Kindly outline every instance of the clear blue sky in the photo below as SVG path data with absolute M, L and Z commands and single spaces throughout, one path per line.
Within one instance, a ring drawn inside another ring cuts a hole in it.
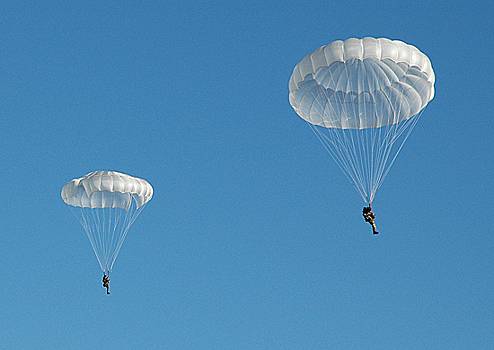
M 219 349 L 229 350 L 274 349 L 494 349 L 494 232 L 492 219 L 494 178 L 493 65 L 492 4 L 428 1 L 245 1 L 205 2 L 182 0 L 140 3 L 88 1 L 79 2 L 3 2 L 0 17 L 0 152 L 3 199 L 0 244 L 0 349 Z M 287 86 L 293 66 L 308 52 L 331 41 L 356 36 L 387 37 L 413 43 L 431 58 L 437 78 L 435 99 L 431 102 L 379 193 L 375 204 L 382 235 L 373 237 L 361 217 L 361 199 L 300 118 L 289 108 Z M 100 283 L 101 274 L 86 237 L 58 194 L 64 182 L 96 169 L 113 169 L 144 177 L 154 185 L 156 195 L 134 225 L 116 263 L 112 277 L 112 296 L 106 297 Z

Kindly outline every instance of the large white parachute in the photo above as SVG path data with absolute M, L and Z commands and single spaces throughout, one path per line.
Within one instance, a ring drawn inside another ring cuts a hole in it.
M 434 96 L 435 75 L 429 58 L 416 48 L 401 41 L 385 39 L 366 38 L 362 39 L 351 38 L 344 41 L 335 41 L 318 49 L 307 56 L 295 66 L 289 82 L 289 102 L 298 115 L 306 121 L 331 155 L 353 183 L 366 203 L 371 204 L 378 190 L 407 138 L 418 120 L 423 109 Z
M 63 186 L 61 193 L 62 200 L 74 209 L 87 235 L 103 272 L 108 275 L 111 270 L 130 227 L 144 207 L 151 200 L 153 193 L 153 187 L 145 180 L 114 171 L 96 171 L 76 179 L 72 180 Z

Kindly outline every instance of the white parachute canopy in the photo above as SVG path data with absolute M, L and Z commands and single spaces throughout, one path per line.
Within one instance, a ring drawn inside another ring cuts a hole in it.
M 103 272 L 107 275 L 111 271 L 126 236 L 131 226 L 146 204 L 151 200 L 153 193 L 153 187 L 145 180 L 114 171 L 95 171 L 84 176 L 73 180 L 64 185 L 61 192 L 61 196 L 64 202 L 73 208 L 83 227 L 94 251 Z
M 416 124 L 424 108 L 434 96 L 435 75 L 429 58 L 416 48 L 401 41 L 385 39 L 365 38 L 361 39 L 351 38 L 344 41 L 335 41 L 318 49 L 307 56 L 295 66 L 289 82 L 289 102 L 298 115 L 307 122 L 326 149 L 355 186 L 365 202 L 371 204 L 378 190 L 407 138 Z

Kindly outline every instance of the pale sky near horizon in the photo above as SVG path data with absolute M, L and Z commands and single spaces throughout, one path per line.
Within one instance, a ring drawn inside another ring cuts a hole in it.
M 176 1 L 70 3 L 59 1 L 2 2 L 0 52 L 0 154 L 5 204 L 1 212 L 0 255 L 0 349 L 232 349 L 236 350 L 403 349 L 494 349 L 494 232 L 492 218 L 494 184 L 492 95 L 494 41 L 491 20 L 494 7 L 490 2 L 404 1 L 232 1 L 204 2 L 184 0 Z M 295 64 L 306 54 L 332 40 L 367 36 L 396 38 L 417 46 L 431 59 L 436 75 L 436 93 L 379 192 L 374 204 L 382 234 L 374 238 L 361 218 L 361 199 L 288 102 L 288 80 Z M 113 169 L 145 178 L 154 186 L 155 196 L 133 226 L 113 269 L 111 297 L 101 288 L 99 267 L 82 229 L 60 198 L 60 188 L 68 180 L 98 169 Z

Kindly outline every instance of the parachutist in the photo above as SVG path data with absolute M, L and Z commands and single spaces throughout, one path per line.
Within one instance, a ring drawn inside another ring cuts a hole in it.
M 377 231 L 377 227 L 375 223 L 375 215 L 372 210 L 371 206 L 369 205 L 368 207 L 364 207 L 362 213 L 364 214 L 362 214 L 366 223 L 367 221 L 372 227 L 373 233 L 374 235 L 380 233 Z
M 103 286 L 105 289 L 106 287 L 106 293 L 109 294 L 110 294 L 109 290 L 109 286 L 110 280 L 109 276 L 105 273 L 102 280 Z

